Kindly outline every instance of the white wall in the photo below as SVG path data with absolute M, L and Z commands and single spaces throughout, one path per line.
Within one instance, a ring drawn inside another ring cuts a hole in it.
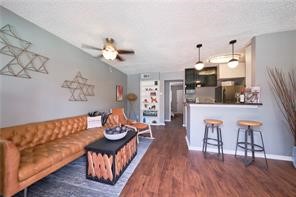
M 280 68 L 287 73 L 293 68 L 296 69 L 296 30 L 292 31 L 269 34 L 259 36 L 255 38 L 255 66 L 256 78 L 255 85 L 261 86 L 261 94 L 263 106 L 259 109 L 258 113 L 264 123 L 263 129 L 263 133 L 266 144 L 267 152 L 275 154 L 291 155 L 293 143 L 293 138 L 281 113 L 275 99 L 269 84 L 269 79 L 267 75 L 267 67 L 276 67 Z
M 128 75 L 127 80 L 127 93 L 132 93 L 136 94 L 138 98 L 136 102 L 134 104 L 135 115 L 134 115 L 131 117 L 128 118 L 135 119 L 135 120 L 138 119 L 139 121 L 140 115 L 140 76 L 139 74 L 135 74 L 133 75 Z M 127 103 L 127 116 L 130 113 L 131 107 L 129 103 Z
M 166 121 L 170 121 L 171 117 L 170 116 L 170 107 L 171 109 L 170 104 L 170 81 L 164 81 L 164 120 Z
M 126 91 L 127 81 L 127 76 L 123 73 L 115 69 L 110 73 L 109 66 L 52 34 L 46 31 L 0 6 L 0 23 L 1 27 L 7 24 L 9 24 L 15 27 L 16 32 L 20 37 L 33 43 L 29 50 L 36 52 L 50 58 L 46 64 L 49 74 L 30 72 L 32 79 L 26 79 L 0 75 L 0 94 L 1 102 L 0 109 L 1 113 L 0 122 L 0 127 L 4 127 L 19 124 L 53 119 L 83 114 L 95 110 L 106 110 L 112 107 L 124 106 L 124 102 L 115 102 L 115 87 L 118 83 L 124 86 L 124 94 Z M 95 85 L 95 96 L 89 96 L 87 102 L 72 102 L 68 101 L 71 94 L 67 88 L 60 88 L 65 80 L 72 80 L 78 71 L 82 73 L 83 77 L 87 78 L 89 83 Z M 4 60 L 6 56 L 0 54 L 0 68 L 6 66 Z

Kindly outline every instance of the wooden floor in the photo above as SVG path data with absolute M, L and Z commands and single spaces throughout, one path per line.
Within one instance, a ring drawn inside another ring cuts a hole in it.
M 245 167 L 240 159 L 235 159 L 233 155 L 225 155 L 225 161 L 221 162 L 212 157 L 204 159 L 202 153 L 198 151 L 188 151 L 185 140 L 185 129 L 177 126 L 173 123 L 166 126 L 161 126 L 153 127 L 153 133 L 156 138 L 151 145 L 143 158 L 126 185 L 121 194 L 122 197 L 141 196 L 171 196 L 175 197 L 206 196 L 255 196 L 259 197 L 268 196 L 274 196 L 278 197 L 283 196 L 296 196 L 296 169 L 292 167 L 291 162 L 272 160 L 268 160 L 269 166 L 268 170 L 264 170 L 264 160 L 256 158 L 256 163 L 250 167 Z

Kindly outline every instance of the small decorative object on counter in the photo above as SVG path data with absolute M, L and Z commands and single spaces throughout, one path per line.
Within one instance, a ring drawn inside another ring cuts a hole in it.
M 236 92 L 235 95 L 236 99 L 236 103 L 241 103 L 239 102 L 240 96 L 240 92 Z
M 200 102 L 199 97 L 196 97 L 195 102 L 198 103 Z
M 241 89 L 239 100 L 240 98 L 240 103 L 245 103 L 245 99 L 244 88 Z
M 257 86 L 257 87 L 246 88 L 245 91 L 245 102 L 248 103 L 259 103 L 260 101 L 260 87 Z

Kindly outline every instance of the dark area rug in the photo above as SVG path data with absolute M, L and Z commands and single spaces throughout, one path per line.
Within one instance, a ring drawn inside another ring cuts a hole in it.
M 62 168 L 39 181 L 32 185 L 28 189 L 28 197 L 95 197 L 112 197 L 119 196 L 122 190 L 130 177 L 142 158 L 153 140 L 145 138 L 140 138 L 140 142 L 138 145 L 137 155 L 136 156 L 121 176 L 115 185 L 109 185 L 101 183 L 86 179 L 86 158 L 87 157 L 83 156 Z M 23 197 L 23 192 L 20 192 L 14 196 L 17 197 Z

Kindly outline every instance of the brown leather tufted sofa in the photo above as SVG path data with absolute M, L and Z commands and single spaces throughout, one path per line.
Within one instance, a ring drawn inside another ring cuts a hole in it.
M 103 128 L 87 129 L 87 116 L 78 116 L 68 118 L 36 123 L 32 123 L 23 125 L 5 128 L 1 128 L 0 133 L 0 197 L 2 195 L 6 197 L 11 196 L 67 164 L 81 156 L 85 153 L 84 147 L 95 140 L 103 137 Z

